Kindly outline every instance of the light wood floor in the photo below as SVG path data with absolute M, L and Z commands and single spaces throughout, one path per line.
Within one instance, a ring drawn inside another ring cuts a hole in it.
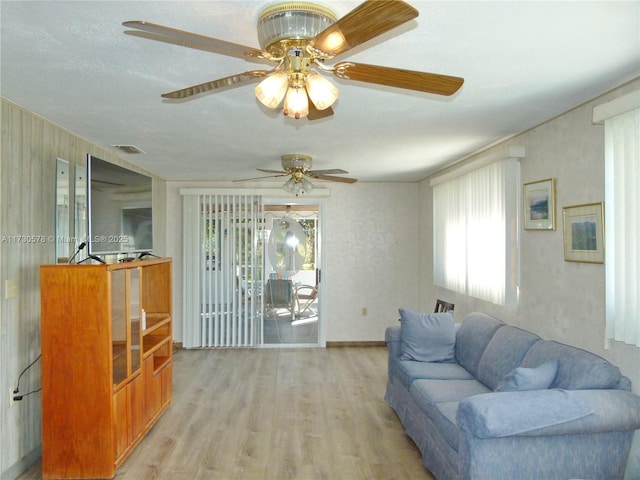
M 349 479 L 434 479 L 423 467 L 418 450 L 404 432 L 396 416 L 383 399 L 386 377 L 386 349 L 382 347 L 346 347 L 324 349 L 182 350 L 174 355 L 174 389 L 173 404 L 117 472 L 116 478 L 121 480 L 166 479 L 176 480 L 213 479 Z M 18 479 L 27 480 L 42 478 L 40 465 L 36 465 Z
M 317 316 L 304 317 L 305 320 L 316 320 L 314 322 L 293 325 L 290 317 L 284 309 L 268 311 L 264 317 L 264 343 L 268 345 L 275 344 L 314 344 L 318 345 L 318 322 Z

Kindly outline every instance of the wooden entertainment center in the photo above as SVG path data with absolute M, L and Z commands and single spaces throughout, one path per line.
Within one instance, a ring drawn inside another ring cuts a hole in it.
M 42 466 L 44 478 L 113 478 L 117 469 L 172 402 L 172 259 L 151 259 L 104 265 L 41 265 L 42 418 Z

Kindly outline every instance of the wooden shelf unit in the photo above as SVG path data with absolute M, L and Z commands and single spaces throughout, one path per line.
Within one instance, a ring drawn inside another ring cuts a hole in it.
M 109 265 L 47 265 L 41 267 L 42 418 L 42 460 L 43 478 L 113 478 L 117 467 L 123 462 L 172 402 L 172 259 L 153 259 Z

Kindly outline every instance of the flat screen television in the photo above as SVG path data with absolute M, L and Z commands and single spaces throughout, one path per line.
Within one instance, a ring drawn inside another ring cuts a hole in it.
M 89 180 L 88 199 L 88 246 L 90 255 L 129 254 L 152 252 L 153 245 L 152 178 L 123 167 L 108 162 L 91 155 L 87 155 L 87 176 Z

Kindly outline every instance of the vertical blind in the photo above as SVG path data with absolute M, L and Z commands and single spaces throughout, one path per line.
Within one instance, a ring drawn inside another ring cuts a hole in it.
M 184 344 L 186 348 L 207 347 L 231 347 L 254 346 L 259 339 L 261 326 L 259 319 L 262 310 L 260 288 L 263 282 L 262 273 L 262 236 L 263 222 L 261 197 L 256 195 L 215 194 L 211 195 L 185 195 L 183 199 L 184 297 Z
M 516 158 L 496 162 L 435 185 L 433 189 L 433 233 L 434 281 L 435 285 L 502 305 L 515 305 L 517 298 L 518 261 L 517 216 L 519 197 L 519 163 Z
M 634 345 L 640 347 L 640 254 L 640 107 L 630 111 L 605 119 L 605 207 L 606 229 L 606 338 Z

